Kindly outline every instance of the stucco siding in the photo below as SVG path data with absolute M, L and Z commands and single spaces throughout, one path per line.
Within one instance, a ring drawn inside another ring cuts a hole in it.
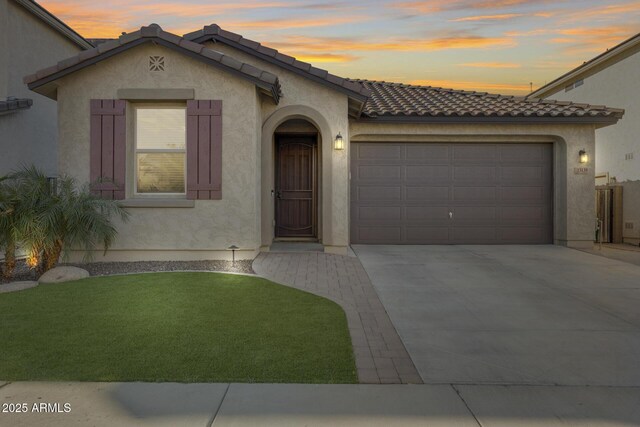
M 67 57 L 77 54 L 81 49 L 67 38 L 63 36 L 19 5 L 10 0 L 0 0 L 0 35 L 2 39 L 0 46 L 0 99 L 10 96 L 33 99 L 33 104 L 30 109 L 0 116 L 0 176 L 23 164 L 34 164 L 50 175 L 55 175 L 57 167 L 56 154 L 57 129 L 56 102 L 29 90 L 23 82 L 23 77 Z
M 259 229 L 256 219 L 259 215 L 257 203 L 259 191 L 259 170 L 252 166 L 258 164 L 259 148 L 256 132 L 259 121 L 259 95 L 252 83 L 164 47 L 145 44 L 61 79 L 58 94 L 60 125 L 60 172 L 76 176 L 82 183 L 89 180 L 89 101 L 93 98 L 115 99 L 119 88 L 194 88 L 196 99 L 222 99 L 223 146 L 222 200 L 196 200 L 194 208 L 130 208 L 131 217 L 128 223 L 118 225 L 119 234 L 108 258 L 117 260 L 119 252 L 124 259 L 164 259 L 163 251 L 171 251 L 173 259 L 215 258 L 226 257 L 226 248 L 233 244 L 245 250 L 244 256 L 252 257 L 259 245 Z M 152 54 L 165 56 L 166 68 L 164 72 L 149 72 L 149 58 Z M 132 126 L 128 126 L 128 154 L 131 154 Z M 132 155 L 128 155 L 128 171 L 133 170 Z M 132 107 L 129 102 L 127 113 L 131 124 Z
M 326 125 L 324 130 L 319 122 L 308 114 L 302 114 L 302 109 L 298 109 L 299 114 L 283 115 L 278 124 L 290 118 L 304 118 L 311 121 L 319 130 L 321 153 L 321 168 L 319 177 L 321 184 L 320 223 L 320 239 L 328 251 L 345 252 L 348 243 L 348 149 L 341 152 L 333 150 L 333 138 L 340 132 L 347 142 L 349 138 L 348 107 L 348 97 L 344 94 L 224 44 L 207 42 L 205 46 L 229 55 L 243 62 L 251 64 L 278 76 L 282 87 L 283 95 L 278 106 L 266 100 L 262 101 L 262 124 L 266 123 L 269 118 L 275 117 L 278 111 L 293 110 L 299 106 L 310 108 L 319 115 Z M 272 149 L 272 131 L 266 130 L 263 125 L 263 135 L 268 141 L 263 141 L 262 152 L 263 160 L 262 225 L 262 234 L 263 246 L 269 245 L 273 237 L 273 201 L 271 193 L 274 184 L 273 171 L 274 165 Z
M 554 143 L 554 243 L 570 246 L 591 246 L 593 239 L 595 222 L 593 188 L 594 170 L 592 164 L 583 165 L 579 163 L 578 154 L 579 149 L 594 150 L 594 127 L 589 125 L 483 125 L 459 124 L 455 125 L 435 124 L 380 124 L 353 121 L 350 130 L 352 141 L 366 141 L 449 142 L 485 142 L 490 143 L 509 142 L 513 143 L 542 142 Z M 587 166 L 588 174 L 574 174 L 574 168 Z
M 583 78 L 584 84 L 568 91 L 561 89 L 547 97 L 554 99 L 595 104 L 601 104 L 625 109 L 625 116 L 615 125 L 596 130 L 595 164 L 597 174 L 609 173 L 609 178 L 623 184 L 623 223 L 633 223 L 633 228 L 623 228 L 624 240 L 637 245 L 640 238 L 640 209 L 633 208 L 640 206 L 640 195 L 637 184 L 640 180 L 640 109 L 640 86 L 638 82 L 640 75 L 640 52 L 636 52 L 624 59 Z

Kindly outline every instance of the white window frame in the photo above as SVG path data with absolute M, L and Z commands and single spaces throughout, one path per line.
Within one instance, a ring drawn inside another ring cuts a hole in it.
M 142 104 L 134 106 L 134 121 L 133 138 L 134 142 L 133 147 L 133 194 L 135 198 L 186 198 L 187 176 L 187 157 L 186 140 L 187 136 L 186 131 L 187 111 L 185 104 L 173 104 L 164 103 L 160 104 Z M 138 118 L 138 110 L 142 109 L 180 109 L 184 110 L 185 126 L 185 149 L 138 149 L 137 134 Z M 184 153 L 184 182 L 185 188 L 183 193 L 152 193 L 138 192 L 138 153 Z

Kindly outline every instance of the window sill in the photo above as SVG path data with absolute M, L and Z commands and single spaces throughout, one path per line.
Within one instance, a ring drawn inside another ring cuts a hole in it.
M 119 204 L 123 207 L 128 208 L 192 208 L 196 205 L 194 200 L 180 199 L 166 199 L 141 198 L 137 199 L 125 199 Z

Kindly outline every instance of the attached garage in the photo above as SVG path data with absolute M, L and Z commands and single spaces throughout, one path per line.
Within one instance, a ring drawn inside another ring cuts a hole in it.
M 351 243 L 368 244 L 548 244 L 553 242 L 553 145 L 549 143 L 418 143 L 396 142 L 353 142 L 351 146 Z

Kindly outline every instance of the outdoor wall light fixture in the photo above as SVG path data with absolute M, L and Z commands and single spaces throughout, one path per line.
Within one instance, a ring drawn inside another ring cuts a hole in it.
M 334 143 L 334 149 L 337 150 L 344 150 L 344 140 L 341 134 L 342 133 L 338 133 L 335 138 Z
M 580 150 L 579 153 L 579 162 L 583 164 L 586 163 L 588 163 L 589 159 L 589 157 L 585 150 Z

